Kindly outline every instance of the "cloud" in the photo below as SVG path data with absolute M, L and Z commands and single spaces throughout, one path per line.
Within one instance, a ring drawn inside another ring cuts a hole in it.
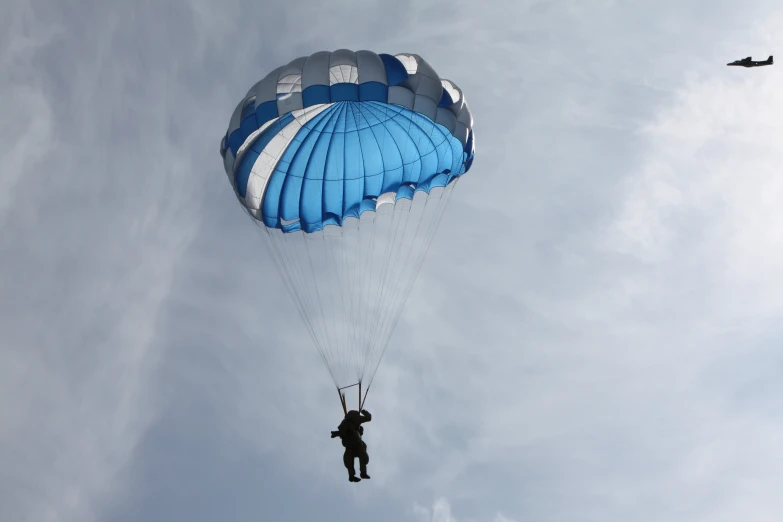
M 0 296 L 0 416 L 0 520 L 258 520 L 307 520 L 319 515 L 399 521 L 416 498 L 439 498 L 430 507 L 415 506 L 412 517 L 429 521 L 774 519 L 781 507 L 773 487 L 779 482 L 780 397 L 779 372 L 780 259 L 778 69 L 735 71 L 723 66 L 739 48 L 775 49 L 780 21 L 772 2 L 755 2 L 738 12 L 732 2 L 688 5 L 546 2 L 482 7 L 466 2 L 260 5 L 238 2 L 156 6 L 104 3 L 79 11 L 57 4 L 16 3 L 0 22 L 1 110 L 0 117 Z M 267 71 L 298 56 L 338 47 L 417 52 L 464 89 L 476 118 L 479 154 L 471 174 L 461 181 L 369 397 L 374 419 L 367 431 L 373 480 L 349 485 L 330 431 L 340 418 L 336 395 L 268 257 L 235 203 L 216 150 L 236 100 Z
M 750 464 L 776 452 L 767 442 L 780 434 L 781 422 L 774 409 L 780 393 L 766 366 L 776 367 L 772 347 L 779 336 L 780 292 L 776 277 L 780 244 L 777 169 L 780 164 L 778 72 L 728 77 L 722 62 L 716 71 L 695 74 L 611 148 L 596 139 L 587 160 L 628 156 L 630 160 L 603 170 L 590 164 L 570 170 L 573 191 L 546 182 L 529 187 L 529 199 L 547 202 L 528 229 L 514 221 L 523 240 L 510 237 L 508 248 L 468 228 L 465 239 L 452 240 L 482 259 L 484 266 L 452 263 L 453 276 L 438 279 L 427 273 L 412 300 L 416 324 L 433 335 L 427 356 L 415 360 L 424 382 L 408 398 L 437 397 L 437 415 L 427 416 L 421 431 L 437 435 L 421 446 L 422 470 L 438 469 L 420 482 L 458 495 L 461 502 L 487 503 L 516 497 L 514 514 L 546 512 L 557 520 L 637 517 L 641 505 L 649 520 L 675 517 L 679 509 L 692 509 L 687 516 L 711 519 L 719 504 L 736 518 L 762 504 L 773 514 L 780 506 L 763 488 L 751 494 L 737 483 L 775 480 L 769 467 Z M 436 312 L 470 299 L 473 317 L 446 318 Z M 441 259 L 460 259 L 457 247 Z M 600 184 L 601 194 L 590 190 L 591 178 Z M 558 504 L 557 498 L 570 498 L 573 508 Z M 493 474 L 492 484 L 473 478 Z M 589 213 L 578 219 L 579 201 Z M 665 505 L 654 505 L 653 497 L 668 499 Z M 566 224 L 551 219 L 560 210 Z M 727 473 L 742 468 L 742 479 Z M 459 298 L 436 300 L 448 292 Z M 508 219 L 511 212 L 503 208 L 499 217 Z M 453 450 L 434 453 L 436 445 Z M 418 306 L 426 294 L 430 306 Z M 467 342 L 473 350 L 455 350 Z M 604 202 L 604 212 L 592 214 Z
M 782 215 L 778 202 L 782 188 L 776 167 L 783 158 L 777 143 L 783 132 L 783 125 L 776 116 L 783 108 L 783 98 L 776 87 L 781 74 L 770 70 L 770 74 L 724 75 L 694 82 L 679 92 L 673 106 L 641 130 L 649 144 L 649 152 L 638 177 L 634 177 L 622 211 L 614 227 L 613 247 L 648 263 L 672 264 L 698 260 L 700 276 L 691 281 L 709 285 L 711 302 L 704 305 L 729 307 L 723 313 L 737 313 L 766 320 L 780 315 L 782 289 L 775 283 L 777 268 L 783 259 L 782 233 L 776 224 Z M 736 308 L 737 297 L 744 303 L 743 310 Z
M 2 194 L 0 202 L 0 251 L 4 260 L 0 282 L 3 346 L 0 356 L 0 393 L 2 401 L 0 516 L 3 520 L 94 521 L 106 504 L 123 486 L 122 470 L 132 458 L 138 440 L 157 415 L 156 392 L 151 383 L 161 351 L 155 335 L 178 263 L 196 232 L 198 199 L 187 183 L 199 160 L 169 132 L 173 99 L 151 95 L 169 89 L 170 76 L 149 70 L 144 82 L 139 82 L 139 65 L 132 66 L 134 50 L 114 45 L 123 35 L 123 12 L 115 12 L 96 21 L 85 15 L 82 21 L 93 27 L 86 42 L 59 28 L 57 7 L 41 12 L 19 3 L 10 11 L 1 61 L 6 67 L 2 80 Z
M 426 508 L 418 504 L 414 504 L 413 512 L 418 522 L 459 522 L 452 514 L 451 509 L 451 505 L 446 498 L 440 497 L 434 501 L 431 509 Z M 492 519 L 492 522 L 516 522 L 508 518 L 500 513 L 496 513 Z
M 11 74 L 4 74 L 0 86 L 4 100 L 2 118 L 0 122 L 0 156 L 3 160 L 3 175 L 0 179 L 0 227 L 4 224 L 15 186 L 26 169 L 40 167 L 36 159 L 44 152 L 51 150 L 53 137 L 53 113 L 43 90 L 42 79 L 34 74 L 31 62 L 39 51 L 55 42 L 62 32 L 53 26 L 36 26 L 32 9 L 28 4 L 9 11 L 1 27 L 0 44 L 3 50 L 0 54 L 0 67 Z
M 451 507 L 448 501 L 444 498 L 440 498 L 435 501 L 431 510 L 427 508 L 423 507 L 418 504 L 414 504 L 414 513 L 418 521 L 419 522 L 456 522 L 456 520 L 451 514 Z

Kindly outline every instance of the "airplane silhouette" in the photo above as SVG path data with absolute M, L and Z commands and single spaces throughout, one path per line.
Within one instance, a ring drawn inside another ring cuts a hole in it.
M 752 61 L 751 57 L 743 58 L 745 59 L 735 61 L 727 64 L 729 66 L 741 66 L 746 68 L 764 66 L 773 64 L 773 56 L 769 56 L 768 60 L 762 61 Z

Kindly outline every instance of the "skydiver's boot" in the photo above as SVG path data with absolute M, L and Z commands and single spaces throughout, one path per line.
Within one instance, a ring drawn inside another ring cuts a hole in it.
M 350 475 L 352 476 L 349 476 L 349 481 L 352 482 L 359 482 L 362 480 L 354 475 Z M 365 477 L 368 478 L 370 477 Z
M 360 473 L 360 477 L 363 479 L 370 479 L 371 477 L 365 472 Z

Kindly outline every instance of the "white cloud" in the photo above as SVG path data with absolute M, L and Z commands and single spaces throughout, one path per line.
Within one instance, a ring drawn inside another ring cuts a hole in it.
M 444 498 L 438 498 L 433 504 L 432 509 L 425 508 L 416 503 L 414 506 L 414 512 L 417 518 L 418 522 L 458 522 L 451 514 L 451 507 L 448 501 Z
M 690 282 L 703 284 L 710 289 L 707 306 L 723 307 L 719 314 L 734 314 L 733 319 L 773 319 L 783 312 L 783 289 L 776 276 L 783 259 L 783 229 L 777 225 L 783 217 L 783 209 L 779 204 L 783 191 L 779 165 L 783 164 L 783 150 L 778 145 L 783 133 L 783 125 L 778 116 L 783 110 L 783 97 L 777 87 L 781 76 L 777 71 L 752 70 L 746 76 L 731 72 L 707 78 L 680 91 L 673 105 L 642 132 L 649 144 L 648 158 L 637 178 L 632 178 L 632 186 L 617 225 L 612 247 L 651 263 L 674 267 L 699 263 L 699 276 Z
M 53 116 L 49 102 L 45 97 L 41 78 L 33 73 L 32 61 L 40 50 L 52 44 L 63 33 L 54 27 L 36 24 L 34 10 L 29 4 L 22 4 L 7 12 L 0 29 L 0 70 L 9 71 L 0 78 L 0 91 L 3 95 L 2 111 L 0 121 L 0 158 L 2 162 L 2 175 L 0 179 L 0 227 L 6 224 L 6 214 L 14 192 L 14 188 L 23 174 L 33 168 L 47 168 L 40 159 L 53 148 L 52 141 L 58 139 L 53 134 Z
M 414 506 L 413 511 L 417 522 L 460 522 L 452 514 L 451 505 L 447 498 L 441 497 L 434 501 L 431 509 L 424 507 L 417 503 Z M 501 513 L 496 513 L 492 519 L 492 522 L 516 522 Z M 477 522 L 472 520 L 470 521 L 465 520 L 464 522 Z
M 779 199 L 783 100 L 779 95 L 777 70 L 735 71 L 720 64 L 712 72 L 694 75 L 638 134 L 642 159 L 631 166 L 624 185 L 614 188 L 605 215 L 579 244 L 563 241 L 567 229 L 536 231 L 507 250 L 494 246 L 482 270 L 453 268 L 461 298 L 479 304 L 468 326 L 428 311 L 416 321 L 420 328 L 435 328 L 444 345 L 430 347 L 440 367 L 411 398 L 449 391 L 428 425 L 430 431 L 444 433 L 453 447 L 456 434 L 469 434 L 465 449 L 442 453 L 435 472 L 424 480 L 438 490 L 459 492 L 478 504 L 522 491 L 530 512 L 565 520 L 627 518 L 644 506 L 647 519 L 674 518 L 679 509 L 690 509 L 688 519 L 711 520 L 719 504 L 722 518 L 743 517 L 743 513 L 780 512 L 780 503 L 764 488 L 751 490 L 738 484 L 777 482 L 781 475 L 761 462 L 767 454 L 777 463 L 778 453 L 770 442 L 780 435 L 783 422 L 776 410 L 780 387 L 765 366 L 773 364 L 783 293 L 777 276 L 782 259 Z M 556 250 L 544 279 L 531 276 L 529 245 L 547 238 L 565 245 Z M 421 283 L 430 302 L 451 282 L 446 279 Z M 471 477 L 483 472 L 496 474 L 491 486 Z M 508 275 L 517 272 L 532 280 L 526 286 Z M 453 298 L 434 303 L 435 310 L 449 309 Z M 577 190 L 589 195 L 586 183 L 574 175 Z M 559 293 L 553 287 L 557 279 L 572 282 Z M 453 349 L 469 340 L 473 353 Z M 616 146 L 603 152 L 616 155 L 625 152 Z M 654 507 L 650 495 L 668 500 Z M 497 291 L 505 281 L 508 297 Z M 762 47 L 777 47 L 771 40 Z
M 106 57 L 120 31 L 122 12 L 99 20 L 106 23 L 92 25 L 86 45 L 60 29 L 56 7 L 38 12 L 29 4 L 18 4 L 7 14 L 10 21 L 2 36 L 12 45 L 2 46 L 2 81 L 0 208 L 2 274 L 0 278 L 2 347 L 0 358 L 0 519 L 62 522 L 98 520 L 103 509 L 125 484 L 123 472 L 158 408 L 153 377 L 161 351 L 155 336 L 178 264 L 198 227 L 192 206 L 198 201 L 187 183 L 198 163 L 190 148 L 165 137 L 175 101 L 149 95 L 167 89 L 167 76 L 149 75 L 139 93 L 138 71 L 117 47 Z
M 777 514 L 781 427 L 777 351 L 783 290 L 776 276 L 783 257 L 779 219 L 780 112 L 779 68 L 737 72 L 724 66 L 726 49 L 775 48 L 780 18 L 768 17 L 760 30 L 744 25 L 775 4 L 757 1 L 738 13 L 730 2 L 678 6 L 553 3 L 476 8 L 468 3 L 259 6 L 239 2 L 160 9 L 105 3 L 75 16 L 53 2 L 45 9 L 15 7 L 0 23 L 3 104 L 0 110 L 0 257 L 0 323 L 5 344 L 0 355 L 0 459 L 0 484 L 0 520 L 208 520 L 210 510 L 230 507 L 237 520 L 256 520 L 261 509 L 281 520 L 311 519 L 314 514 L 396 520 L 414 498 L 440 498 L 429 507 L 415 506 L 413 516 L 424 522 L 540 520 L 763 520 Z M 476 117 L 480 156 L 460 186 L 371 393 L 372 423 L 367 430 L 373 480 L 350 485 L 341 466 L 339 444 L 327 437 L 339 415 L 337 399 L 298 318 L 234 203 L 217 155 L 217 144 L 236 99 L 268 69 L 314 50 L 339 47 L 418 52 L 465 90 Z M 205 432 L 212 435 L 192 454 L 182 449 Z

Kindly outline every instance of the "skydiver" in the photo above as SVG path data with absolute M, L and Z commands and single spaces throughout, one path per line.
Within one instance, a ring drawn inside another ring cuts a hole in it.
M 361 410 L 361 413 L 355 410 L 347 411 L 347 413 L 345 417 L 338 427 L 337 431 L 331 431 L 331 438 L 340 437 L 345 451 L 343 457 L 343 462 L 349 474 L 349 482 L 358 482 L 362 479 L 370 479 L 366 467 L 369 461 L 366 443 L 361 439 L 364 432 L 362 424 L 371 421 L 371 414 L 366 410 Z M 354 459 L 359 457 L 360 467 L 360 478 L 356 477 L 354 465 Z

